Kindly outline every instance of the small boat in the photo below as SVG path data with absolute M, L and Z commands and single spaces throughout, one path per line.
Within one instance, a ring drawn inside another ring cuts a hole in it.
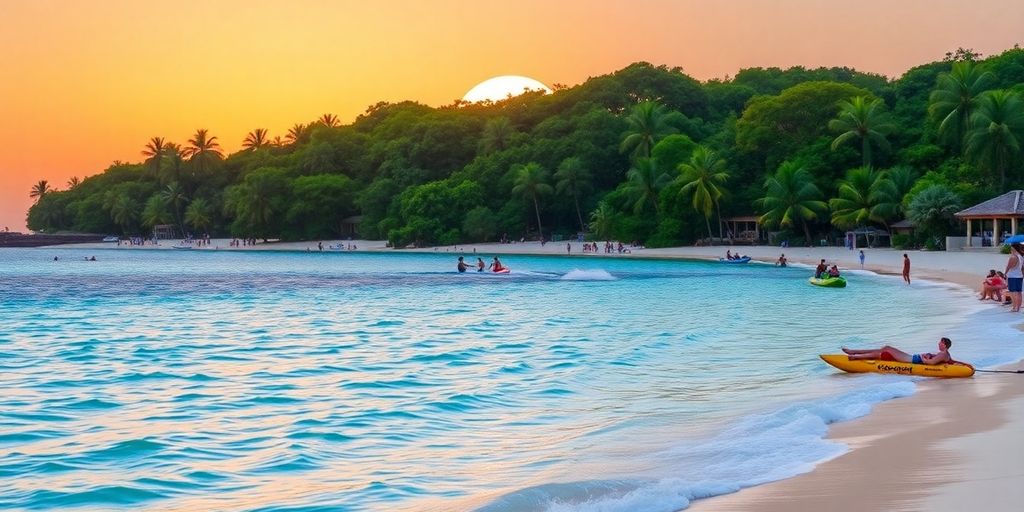
M 752 260 L 749 256 L 745 256 L 740 258 L 731 260 L 723 258 L 719 258 L 719 263 L 734 264 L 745 264 Z
M 179 245 L 173 245 L 172 247 L 173 249 L 186 250 L 190 250 L 194 248 L 193 246 L 189 245 L 181 244 L 177 244 Z
M 506 267 L 499 270 L 494 271 L 491 273 L 500 274 L 508 274 L 510 273 L 510 269 Z
M 115 236 L 107 236 L 102 239 L 103 242 L 117 242 L 120 240 L 119 237 Z
M 850 360 L 846 354 L 825 354 L 818 356 L 831 366 L 849 373 L 880 373 L 949 378 L 964 378 L 973 376 L 975 369 L 967 364 L 957 363 L 933 365 L 917 364 L 892 361 L 867 359 L 863 360 Z
M 846 278 L 839 276 L 841 277 L 833 277 L 815 278 L 813 277 L 809 279 L 809 283 L 815 286 L 837 288 L 845 288 L 847 284 Z

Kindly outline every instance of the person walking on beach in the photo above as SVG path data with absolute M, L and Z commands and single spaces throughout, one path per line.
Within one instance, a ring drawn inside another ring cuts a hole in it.
M 1010 256 L 1007 263 L 1005 272 L 1008 286 L 1007 290 L 1011 300 L 1011 312 L 1018 312 L 1021 310 L 1022 296 L 1022 284 L 1024 284 L 1024 245 L 1017 243 L 1011 244 Z
M 903 265 L 902 276 L 904 280 L 908 285 L 911 283 L 910 276 L 910 260 L 907 254 L 905 252 L 903 255 Z
M 865 256 L 865 254 L 863 250 L 859 250 L 859 259 L 862 269 L 864 268 Z

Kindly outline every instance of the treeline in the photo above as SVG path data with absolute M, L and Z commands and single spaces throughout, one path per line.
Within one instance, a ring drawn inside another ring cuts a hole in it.
M 264 128 L 249 132 L 240 151 L 224 156 L 216 137 L 201 129 L 182 146 L 155 136 L 144 146 L 142 163 L 116 162 L 102 173 L 54 190 L 43 180 L 31 192 L 38 200 L 27 215 L 31 230 L 143 234 L 158 224 L 173 224 L 183 233 L 290 239 L 328 239 L 343 234 L 343 219 L 359 216 L 358 236 L 389 239 L 395 246 L 434 244 L 575 235 L 581 231 L 596 239 L 638 240 L 652 246 L 684 244 L 721 235 L 717 218 L 757 213 L 763 225 L 796 243 L 855 227 L 888 225 L 906 217 L 917 223 L 920 244 L 960 228 L 951 219 L 956 210 L 1024 183 L 1024 51 L 1016 47 L 990 59 L 962 49 L 939 61 L 916 67 L 895 80 L 846 68 L 745 69 L 730 79 L 700 83 L 675 68 L 639 63 L 552 94 L 531 93 L 494 103 L 448 105 L 436 109 L 410 102 L 375 104 L 348 126 L 331 115 L 291 128 L 285 136 L 270 138 Z

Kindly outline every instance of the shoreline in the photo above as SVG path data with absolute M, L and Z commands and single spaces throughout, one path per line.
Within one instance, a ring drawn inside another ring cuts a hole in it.
M 984 503 L 983 510 L 1014 510 L 1024 498 L 1024 490 L 1006 489 L 1007 478 L 1024 478 L 1024 469 L 1016 465 L 1015 452 L 1005 449 L 1024 428 L 1024 376 L 981 374 L 971 379 L 917 381 L 914 396 L 881 402 L 865 417 L 829 426 L 826 439 L 849 446 L 847 453 L 809 468 L 806 473 L 719 496 L 694 501 L 688 509 L 699 511 L 786 511 L 795 509 L 860 510 L 959 510 Z M 837 247 L 809 248 L 750 246 L 723 246 L 634 249 L 630 254 L 566 253 L 566 243 L 474 244 L 394 250 L 377 241 L 323 241 L 324 245 L 356 243 L 359 252 L 390 253 L 448 253 L 452 255 L 501 255 L 507 259 L 519 255 L 563 256 L 583 262 L 603 258 L 628 258 L 717 260 L 728 248 L 750 256 L 753 261 L 770 264 L 784 251 L 790 263 L 815 266 L 821 257 L 845 270 L 866 271 L 899 278 L 903 252 L 890 249 L 865 249 L 866 263 L 861 269 L 856 252 Z M 912 283 L 918 278 L 975 290 L 987 268 L 1001 269 L 1007 256 L 994 252 L 938 252 L 904 251 L 910 255 Z M 271 243 L 241 248 L 226 248 L 224 239 L 221 247 L 200 250 L 317 252 L 316 242 Z M 38 249 L 171 249 L 171 245 L 114 248 L 108 244 L 73 244 Z M 1006 323 L 1024 331 L 1024 316 L 1014 319 L 1005 311 Z M 1002 368 L 1018 369 L 1020 361 Z M 578 251 L 582 245 L 576 242 L 572 248 Z

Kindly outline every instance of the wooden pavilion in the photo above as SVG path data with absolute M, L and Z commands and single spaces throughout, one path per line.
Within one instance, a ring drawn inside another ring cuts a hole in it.
M 967 247 L 973 247 L 972 235 L 975 221 L 979 224 L 979 231 L 982 237 L 982 245 L 996 246 L 1002 242 L 1004 234 L 1011 235 L 1018 233 L 1019 221 L 1024 218 L 1024 190 L 1014 190 L 956 213 L 956 217 L 967 222 Z

